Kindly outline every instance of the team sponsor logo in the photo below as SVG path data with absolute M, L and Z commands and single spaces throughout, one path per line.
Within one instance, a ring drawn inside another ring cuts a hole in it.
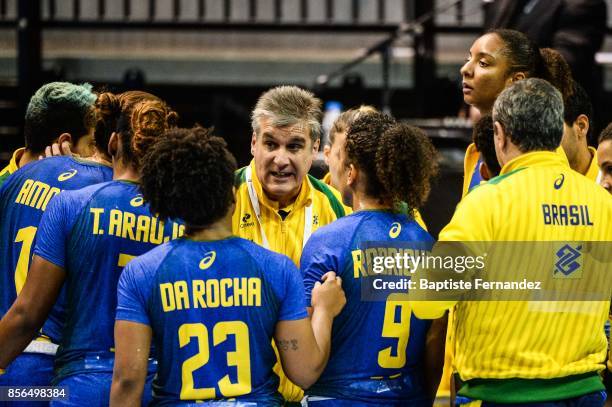
M 401 231 L 401 224 L 397 222 L 394 222 L 389 232 L 389 236 L 393 239 L 397 238 L 399 235 Z
M 139 194 L 130 201 L 130 205 L 133 207 L 139 207 L 143 205 L 144 204 L 144 200 L 143 196 Z
M 565 178 L 564 174 L 560 174 L 560 176 L 555 180 L 554 184 L 554 188 L 557 190 L 559 190 L 562 186 L 564 182 Z
M 202 270 L 205 270 L 211 267 L 211 266 L 214 262 L 216 258 L 216 254 L 215 250 L 210 252 L 206 253 L 204 258 L 202 258 L 199 264 L 199 268 Z
M 313 225 L 318 225 L 319 223 L 319 217 L 318 215 L 314 215 L 313 218 Z
M 248 213 L 247 213 L 243 215 L 241 219 L 241 223 L 239 227 L 242 229 L 243 228 L 254 226 L 254 221 L 251 221 L 252 216 Z
M 76 169 L 72 169 L 68 171 L 63 173 L 58 176 L 57 180 L 61 182 L 65 181 L 73 177 L 77 174 L 77 170 Z
M 580 278 L 582 273 L 582 259 L 581 255 L 582 245 L 573 246 L 569 244 L 565 244 L 559 248 L 556 253 L 557 260 L 555 264 L 555 268 L 553 272 L 553 277 L 558 278 Z

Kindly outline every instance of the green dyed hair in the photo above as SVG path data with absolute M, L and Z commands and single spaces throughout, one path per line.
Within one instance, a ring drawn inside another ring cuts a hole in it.
M 74 144 L 81 137 L 88 134 L 95 125 L 95 115 L 94 104 L 97 97 L 92 91 L 92 86 L 88 83 L 79 85 L 66 82 L 52 82 L 42 86 L 31 98 L 26 112 L 24 129 L 25 145 L 28 150 L 35 152 L 42 152 L 46 146 L 50 145 L 63 133 L 69 133 Z

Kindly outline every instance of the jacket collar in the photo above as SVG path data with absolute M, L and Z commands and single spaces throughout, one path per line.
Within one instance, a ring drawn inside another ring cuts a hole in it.
M 501 170 L 500 175 L 503 175 L 521 168 L 534 167 L 564 166 L 570 168 L 566 157 L 555 151 L 534 151 L 528 153 L 522 154 L 505 164 Z

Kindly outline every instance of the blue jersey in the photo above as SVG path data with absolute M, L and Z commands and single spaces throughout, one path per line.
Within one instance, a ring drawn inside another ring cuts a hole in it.
M 0 242 L 0 316 L 4 315 L 13 303 L 24 284 L 31 257 L 31 252 L 41 218 L 51 199 L 62 191 L 78 189 L 93 184 L 106 182 L 112 179 L 112 170 L 110 166 L 65 156 L 60 156 L 32 162 L 17 171 L 8 178 L 0 189 L 0 235 L 4 237 Z M 41 331 L 55 343 L 59 342 L 60 328 L 62 324 L 62 296 Z
M 362 261 L 365 257 L 362 250 L 364 242 L 426 242 L 426 246 L 433 243 L 432 237 L 414 221 L 404 215 L 383 211 L 359 211 L 320 229 L 311 237 L 304 249 L 301 261 L 301 267 L 305 285 L 307 303 L 310 303 L 313 286 L 327 271 L 334 271 L 342 278 L 347 304 L 333 322 L 331 353 L 328 364 L 319 380 L 306 392 L 312 395 L 392 405 L 418 405 L 429 402 L 424 386 L 423 363 L 426 334 L 431 323 L 412 316 L 408 301 L 361 301 Z
M 122 268 L 133 258 L 182 233 L 182 226 L 173 222 L 164 223 L 150 213 L 148 205 L 144 203 L 137 184 L 132 182 L 118 180 L 63 193 L 51 202 L 40 223 L 34 254 L 65 270 L 66 306 L 66 322 L 63 328 L 63 337 L 58 350 L 56 362 L 56 380 L 82 369 L 87 370 L 82 362 L 87 357 L 112 358 L 114 347 L 114 320 L 117 301 L 117 285 Z
M 180 400 L 235 399 L 260 405 L 279 405 L 282 400 L 277 391 L 279 379 L 272 369 L 276 359 L 271 343 L 277 321 L 307 318 L 302 282 L 298 271 L 289 258 L 272 252 L 244 239 L 233 237 L 216 241 L 199 241 L 180 239 L 160 246 L 130 263 L 122 275 L 119 283 L 117 319 L 141 323 L 151 326 L 159 363 L 157 376 L 154 382 L 154 398 L 158 405 L 171 404 Z

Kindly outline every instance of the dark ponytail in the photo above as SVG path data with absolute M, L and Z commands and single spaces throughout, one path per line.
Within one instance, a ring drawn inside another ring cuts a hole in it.
M 562 94 L 564 101 L 572 94 L 572 78 L 571 69 L 561 54 L 557 51 L 550 48 L 539 49 L 537 44 L 524 34 L 518 31 L 509 29 L 495 29 L 488 32 L 490 34 L 495 34 L 501 39 L 505 46 L 501 52 L 509 60 L 509 67 L 508 76 L 518 72 L 524 72 L 527 78 L 538 78 L 546 80 L 558 89 Z
M 542 62 L 542 74 L 541 78 L 548 81 L 560 91 L 563 97 L 564 104 L 570 96 L 571 97 L 574 91 L 573 88 L 573 81 L 571 69 L 563 56 L 557 51 L 551 48 L 542 48 L 540 51 L 540 55 Z

